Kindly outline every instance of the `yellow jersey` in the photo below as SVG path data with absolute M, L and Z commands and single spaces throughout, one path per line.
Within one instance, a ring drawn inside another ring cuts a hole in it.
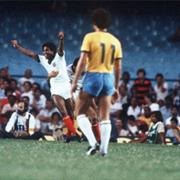
M 83 40 L 83 42 L 81 48 L 81 52 L 87 52 L 89 55 L 87 65 L 87 72 L 107 73 L 112 73 L 114 62 L 117 58 L 118 59 L 122 58 L 122 53 L 121 44 L 119 40 L 114 36 L 111 34 L 107 32 L 101 31 L 97 32 L 94 32 L 86 34 Z

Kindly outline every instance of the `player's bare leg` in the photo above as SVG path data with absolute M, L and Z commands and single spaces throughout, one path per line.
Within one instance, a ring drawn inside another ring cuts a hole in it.
M 65 100 L 61 97 L 57 95 L 53 95 L 52 97 L 55 104 L 58 109 L 61 113 L 62 114 L 63 120 L 66 126 L 71 133 L 68 134 L 76 134 L 78 133 L 74 126 L 73 120 L 71 116 L 71 113 L 69 116 L 67 109 L 66 110 L 66 105 Z M 71 109 L 71 106 L 68 107 Z
M 66 100 L 64 100 L 66 109 L 69 116 L 73 119 L 74 119 L 73 105 L 72 100 L 70 98 Z
M 107 154 L 108 150 L 108 146 L 110 138 L 111 132 L 111 123 L 109 115 L 110 111 L 111 101 L 111 96 L 102 96 L 101 98 L 100 96 L 99 103 L 99 116 L 101 121 L 100 124 L 101 143 L 100 148 L 100 152 L 102 156 L 103 154 L 103 156 Z

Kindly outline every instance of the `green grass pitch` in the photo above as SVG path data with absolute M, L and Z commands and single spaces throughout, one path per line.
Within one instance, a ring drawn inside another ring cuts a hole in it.
M 105 157 L 101 157 L 98 153 L 93 156 L 86 156 L 85 152 L 88 145 L 86 142 L 80 143 L 74 142 L 67 144 L 60 142 L 34 141 L 12 140 L 0 140 L 0 180 L 53 180 L 180 180 L 180 146 L 149 145 L 145 144 L 119 144 L 111 143 L 109 149 L 109 154 Z

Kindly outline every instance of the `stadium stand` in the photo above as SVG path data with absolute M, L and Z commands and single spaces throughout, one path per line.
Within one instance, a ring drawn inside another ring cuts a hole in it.
M 4 11 L 1 15 L 1 23 L 0 25 L 2 37 L 0 40 L 1 47 L 0 62 L 0 67 L 9 66 L 9 70 L 11 74 L 17 74 L 22 75 L 26 67 L 32 67 L 34 75 L 46 75 L 44 69 L 37 65 L 37 63 L 32 61 L 11 48 L 10 41 L 12 39 L 18 39 L 24 46 L 40 53 L 41 51 L 41 44 L 46 41 L 50 41 L 57 42 L 57 33 L 62 29 L 65 33 L 65 45 L 67 64 L 71 63 L 75 57 L 79 56 L 79 50 L 83 35 L 91 29 L 88 16 L 84 15 L 83 16 L 79 13 L 71 13 L 65 14 L 56 12 L 52 14 L 49 12 L 27 11 L 25 16 L 24 12 L 20 12 L 17 10 L 10 12 Z M 150 78 L 154 78 L 155 74 L 161 70 L 165 77 L 176 79 L 180 70 L 176 68 L 180 57 L 179 47 L 178 43 L 174 44 L 168 41 L 168 37 L 170 37 L 179 24 L 180 17 L 177 15 L 152 14 L 138 15 L 118 14 L 116 13 L 112 15 L 114 20 L 110 29 L 121 41 L 123 46 L 124 59 L 123 64 L 123 70 L 130 72 L 132 77 L 135 77 L 136 69 L 141 68 L 146 69 L 147 73 Z

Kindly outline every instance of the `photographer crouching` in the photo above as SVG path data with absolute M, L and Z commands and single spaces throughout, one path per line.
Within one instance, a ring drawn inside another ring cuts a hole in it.
M 0 133 L 0 138 L 7 138 L 24 139 L 28 139 L 39 140 L 40 138 L 44 139 L 43 134 L 39 131 L 35 132 L 36 121 L 35 120 L 34 116 L 30 113 L 28 111 L 28 105 L 22 100 L 20 100 L 18 104 L 18 107 L 16 112 L 13 112 L 5 128 L 5 130 L 1 130 Z

